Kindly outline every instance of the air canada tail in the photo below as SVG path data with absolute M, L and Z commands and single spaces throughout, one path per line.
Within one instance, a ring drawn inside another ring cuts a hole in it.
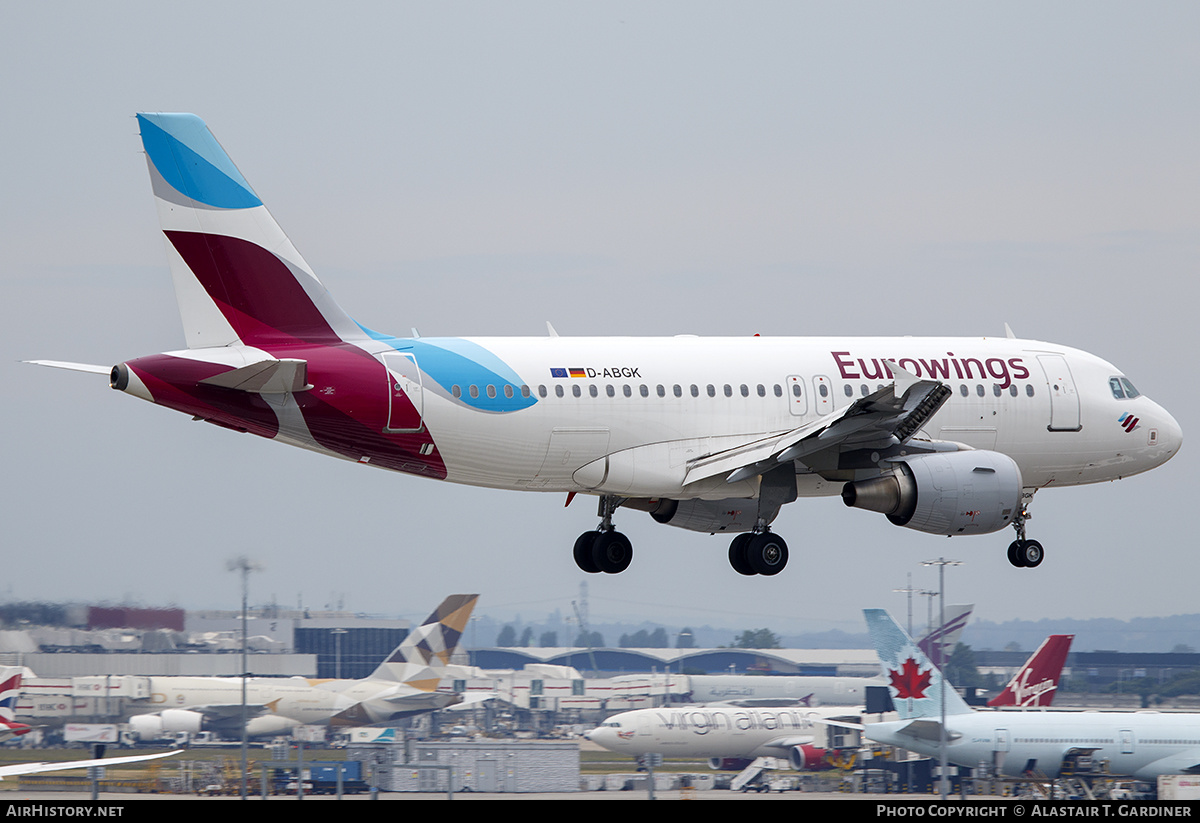
M 411 631 L 398 648 L 375 670 L 370 679 L 402 683 L 429 692 L 435 691 L 458 645 L 478 598 L 477 594 L 461 594 L 448 596 L 422 625 Z
M 325 343 L 365 337 L 361 329 L 339 308 L 204 123 L 197 115 L 182 113 L 139 113 L 137 117 L 168 253 L 174 285 L 189 348 L 271 344 Z
M 1001 693 L 988 702 L 988 706 L 1046 707 L 1052 703 L 1074 635 L 1050 635 L 1039 647 Z
M 969 713 L 973 711 L 936 668 L 907 633 L 884 610 L 868 609 L 864 613 L 872 642 L 876 649 L 884 676 L 887 680 L 896 710 L 901 719 L 932 719 L 940 717 L 944 697 L 946 715 Z

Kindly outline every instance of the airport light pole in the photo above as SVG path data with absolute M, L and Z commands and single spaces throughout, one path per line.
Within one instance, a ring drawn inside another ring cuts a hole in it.
M 948 762 L 947 751 L 948 740 L 946 730 L 946 702 L 945 693 L 950 684 L 945 676 L 944 667 L 941 663 L 943 643 L 942 637 L 939 633 L 934 639 L 934 645 L 938 651 L 934 654 L 935 662 L 942 674 L 939 691 L 940 705 L 939 750 L 939 794 L 942 801 L 946 800 L 948 794 L 947 777 Z M 937 566 L 939 570 L 939 582 L 938 593 L 940 614 L 939 621 L 942 628 L 945 624 L 944 607 L 945 603 L 944 570 L 947 565 L 961 565 L 961 561 L 938 558 L 937 560 L 923 561 L 922 566 Z
M 247 698 L 248 656 L 248 576 L 250 572 L 260 570 L 261 566 L 243 555 L 227 561 L 227 570 L 240 572 L 241 576 L 241 725 L 241 763 L 240 800 L 246 800 L 248 795 L 248 722 Z

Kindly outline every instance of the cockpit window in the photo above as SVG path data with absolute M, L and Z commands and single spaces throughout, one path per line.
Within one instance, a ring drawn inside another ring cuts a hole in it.
M 1116 399 L 1130 399 L 1138 397 L 1140 393 L 1128 379 L 1124 377 L 1112 377 L 1109 382 L 1111 391 Z

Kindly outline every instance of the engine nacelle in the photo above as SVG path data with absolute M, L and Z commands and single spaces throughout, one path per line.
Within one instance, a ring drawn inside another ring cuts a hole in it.
M 978 534 L 995 532 L 1010 524 L 1019 510 L 1023 483 L 1019 468 L 1011 458 L 994 451 L 969 450 L 918 455 L 898 461 L 892 471 L 876 478 L 848 483 L 843 488 L 842 495 L 845 505 L 883 513 L 896 525 L 938 535 Z
M 753 759 L 737 758 L 727 758 L 713 757 L 708 760 L 709 769 L 717 771 L 741 771 L 752 763 Z
M 826 759 L 827 750 L 809 745 L 799 745 L 791 748 L 788 753 L 789 764 L 794 771 L 815 771 L 833 768 Z
M 139 740 L 154 740 L 180 732 L 195 734 L 201 731 L 204 715 L 198 712 L 176 709 L 169 709 L 156 714 L 136 715 L 130 718 L 129 724 L 132 732 Z
M 724 532 L 739 533 L 753 530 L 758 516 L 758 504 L 755 499 L 732 498 L 721 500 L 630 499 L 622 503 L 623 507 L 648 511 L 657 522 L 693 531 L 709 533 Z M 767 523 L 773 522 L 780 509 L 776 508 L 767 519 Z

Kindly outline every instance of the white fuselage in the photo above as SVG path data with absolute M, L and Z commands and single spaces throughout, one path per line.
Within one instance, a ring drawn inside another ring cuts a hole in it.
M 714 758 L 752 758 L 760 756 L 787 757 L 789 748 L 811 744 L 825 735 L 824 727 L 811 721 L 811 717 L 831 717 L 855 712 L 791 708 L 753 709 L 695 706 L 635 710 L 614 715 L 586 734 L 588 739 L 611 751 L 632 756 L 654 753 L 666 755 Z
M 405 387 L 436 443 L 451 482 L 511 489 L 596 492 L 631 496 L 727 498 L 755 496 L 756 482 L 727 483 L 722 475 L 687 484 L 687 461 L 815 421 L 892 381 L 883 361 L 894 360 L 906 371 L 947 384 L 954 394 L 922 430 L 925 437 L 1005 453 L 1018 464 L 1025 488 L 1095 483 L 1139 473 L 1161 464 L 1180 447 L 1181 429 L 1166 411 L 1144 396 L 1116 398 L 1109 381 L 1123 375 L 1116 367 L 1086 352 L 1052 344 L 1004 338 L 546 338 L 388 340 L 388 345 L 371 346 L 379 357 L 405 357 L 417 365 Z M 507 386 L 464 381 L 489 379 L 438 369 L 431 353 L 443 346 L 486 352 L 511 370 Z M 800 466 L 799 495 L 837 494 L 842 486 Z M 1136 430 L 1128 433 L 1117 421 L 1127 413 L 1141 418 Z M 606 457 L 605 470 L 587 465 Z
M 305 725 L 324 725 L 343 713 L 356 708 L 362 724 L 382 722 L 409 710 L 432 709 L 447 701 L 445 695 L 431 698 L 430 694 L 399 683 L 371 679 L 349 680 L 325 680 L 294 677 L 290 678 L 248 678 L 246 703 L 255 708 L 249 715 L 267 714 Z M 153 713 L 173 709 L 204 711 L 213 707 L 222 707 L 222 715 L 229 717 L 238 716 L 227 707 L 239 707 L 242 699 L 240 678 L 206 677 L 152 677 L 150 701 L 135 714 Z M 394 698 L 400 696 L 401 700 L 385 701 L 383 697 Z
M 691 701 L 698 703 L 740 702 L 776 700 L 794 701 L 799 705 L 815 707 L 823 705 L 864 706 L 866 686 L 886 686 L 882 678 L 836 676 L 756 675 L 690 675 L 689 680 Z
M 1163 774 L 1179 774 L 1200 764 L 1200 714 L 1188 713 L 1127 712 L 1003 711 L 950 715 L 945 723 L 952 739 L 947 749 L 949 762 L 966 767 L 992 766 L 1002 774 L 1017 776 L 1029 770 L 1051 777 L 1058 776 L 1063 759 L 1074 751 L 1095 750 L 1092 756 L 1096 762 L 1105 761 L 1108 773 L 1151 779 Z M 866 725 L 864 735 L 874 740 L 933 757 L 938 756 L 938 740 L 923 740 L 899 732 L 912 721 L 903 720 Z

